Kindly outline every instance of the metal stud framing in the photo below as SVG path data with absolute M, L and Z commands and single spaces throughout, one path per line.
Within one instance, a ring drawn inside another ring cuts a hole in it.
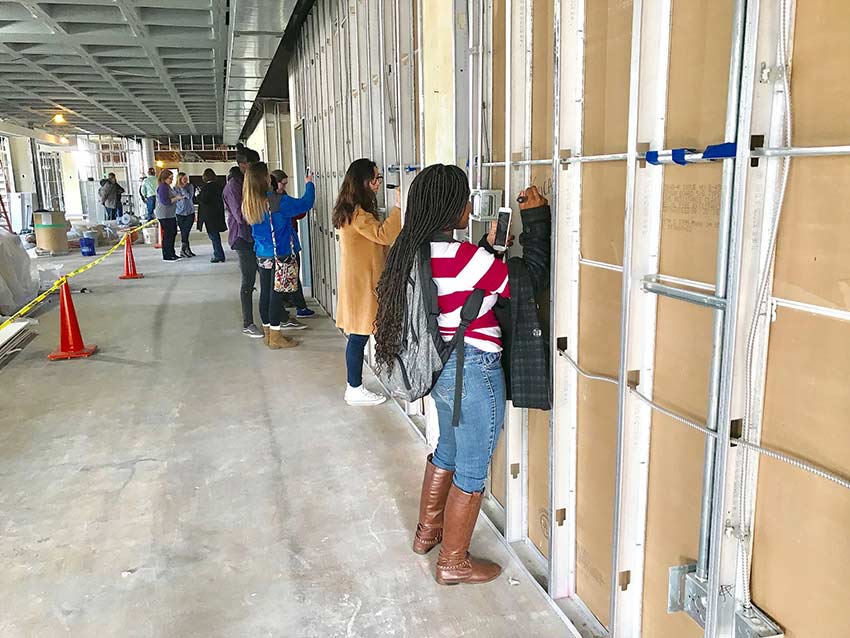
M 549 562 L 528 541 L 528 421 L 523 411 L 510 409 L 505 431 L 505 466 L 491 469 L 508 477 L 505 508 L 490 499 L 493 520 L 513 550 L 544 568 L 541 579 L 575 636 L 639 637 L 645 596 L 643 582 L 652 415 L 657 410 L 707 436 L 698 575 L 706 590 L 706 638 L 730 638 L 736 633 L 736 603 L 746 594 L 743 543 L 751 544 L 752 511 L 737 535 L 727 530 L 735 490 L 755 491 L 758 467 L 755 457 L 742 477 L 735 477 L 742 446 L 731 447 L 731 419 L 741 415 L 732 390 L 744 374 L 739 345 L 747 323 L 755 305 L 753 288 L 757 273 L 771 263 L 764 237 L 779 178 L 778 159 L 767 159 L 753 169 L 751 158 L 849 154 L 850 146 L 799 148 L 782 146 L 782 103 L 773 85 L 759 85 L 755 68 L 775 47 L 778 27 L 777 8 L 757 0 L 735 0 L 725 139 L 716 142 L 737 143 L 736 152 L 722 160 L 723 170 L 716 278 L 712 285 L 658 274 L 664 167 L 645 162 L 645 148 L 664 150 L 673 0 L 633 0 L 628 136 L 622 152 L 584 156 L 585 0 L 554 0 L 554 53 L 551 79 L 533 68 L 533 0 L 503 0 L 506 69 L 493 70 L 493 0 L 456 0 L 456 15 L 466 14 L 462 36 L 446 34 L 447 46 L 461 42 L 456 56 L 467 75 L 458 81 L 468 98 L 468 112 L 457 115 L 468 127 L 461 145 L 468 149 L 470 185 L 492 188 L 492 167 L 504 168 L 504 205 L 510 206 L 518 186 L 514 170 L 527 182 L 533 166 L 551 167 L 553 190 L 552 356 L 554 397 L 550 438 L 550 497 Z M 333 311 L 338 251 L 330 224 L 330 207 L 347 163 L 359 155 L 371 155 L 394 183 L 404 184 L 406 175 L 423 164 L 424 112 L 422 77 L 422 0 L 320 0 L 305 24 L 293 70 L 298 117 L 304 120 L 308 159 L 318 173 L 320 195 L 314 220 L 315 288 L 324 307 Z M 618 385 L 618 425 L 610 623 L 606 629 L 591 614 L 576 592 L 576 501 L 577 391 L 579 377 Z M 713 351 L 706 425 L 682 418 L 653 401 L 657 297 L 684 286 L 708 293 L 677 296 L 678 303 L 711 298 L 714 316 Z M 622 307 L 618 378 L 583 371 L 578 358 L 579 266 L 622 272 Z M 582 211 L 582 163 L 627 162 L 623 266 L 582 258 L 579 243 Z M 531 157 L 532 82 L 554 82 L 552 158 Z M 483 139 L 492 137 L 493 74 L 505 72 L 505 158 L 491 157 Z M 765 316 L 756 349 L 755 405 L 761 405 L 769 328 L 769 308 L 761 308 Z M 843 321 L 850 319 L 848 312 L 771 298 L 774 306 L 790 307 Z M 765 149 L 749 150 L 751 127 L 772 131 Z M 753 429 L 744 447 L 759 452 L 760 412 L 757 407 Z M 640 374 L 635 386 L 627 382 L 634 371 Z M 510 467 L 521 467 L 514 479 Z

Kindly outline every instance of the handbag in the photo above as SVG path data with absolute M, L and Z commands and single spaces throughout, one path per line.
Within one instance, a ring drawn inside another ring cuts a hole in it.
M 269 217 L 272 241 L 274 252 L 274 291 L 280 293 L 292 293 L 298 291 L 299 273 L 298 261 L 295 255 L 294 239 L 290 237 L 290 255 L 284 259 L 278 257 L 275 239 L 275 234 L 271 211 Z

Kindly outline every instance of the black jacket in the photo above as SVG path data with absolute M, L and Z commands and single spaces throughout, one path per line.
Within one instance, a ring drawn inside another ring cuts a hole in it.
M 197 196 L 198 208 L 198 215 L 197 226 L 198 230 L 202 230 L 205 223 L 207 232 L 224 232 L 227 228 L 225 220 L 225 212 L 224 203 L 222 198 L 223 186 L 217 181 L 204 183 Z
M 506 377 L 507 397 L 512 400 L 515 407 L 547 410 L 551 409 L 552 403 L 549 336 L 541 324 L 536 297 L 549 287 L 551 256 L 551 208 L 547 205 L 521 211 L 523 230 L 519 240 L 523 248 L 523 257 L 511 258 L 507 261 L 511 299 L 507 300 L 500 298 L 494 310 L 502 330 L 503 350 L 502 362 Z M 496 255 L 485 236 L 478 244 Z

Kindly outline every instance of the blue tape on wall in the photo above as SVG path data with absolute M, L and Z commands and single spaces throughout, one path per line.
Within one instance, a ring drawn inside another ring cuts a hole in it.
M 652 165 L 659 165 L 660 163 L 658 159 L 658 151 L 647 151 L 645 156 L 646 162 Z
M 703 159 L 708 160 L 714 160 L 730 158 L 735 158 L 737 151 L 737 144 L 734 142 L 727 142 L 708 146 L 703 153 Z
M 688 164 L 688 162 L 685 158 L 686 152 L 693 152 L 692 149 L 681 148 L 679 149 L 672 149 L 672 160 L 677 164 L 684 166 Z

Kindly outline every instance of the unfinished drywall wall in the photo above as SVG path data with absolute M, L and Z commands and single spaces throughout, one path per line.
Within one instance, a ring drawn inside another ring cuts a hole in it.
M 753 547 L 752 585 L 754 602 L 779 622 L 789 638 L 847 635 L 850 624 L 850 585 L 845 577 L 850 558 L 850 491 L 781 462 L 760 458 Z M 850 375 L 850 323 L 780 307 L 770 330 L 762 435 L 762 443 L 799 456 L 847 477 L 850 473 L 850 429 L 846 428 L 850 404 L 847 380 Z M 850 310 L 850 216 L 846 215 L 850 178 L 850 163 L 843 157 L 791 158 L 789 180 L 779 231 L 773 294 L 782 298 L 842 310 Z M 836 82 L 850 63 L 850 44 L 845 29 L 850 20 L 850 4 L 833 0 L 815 0 L 797 4 L 791 83 L 794 118 L 793 146 L 848 144 L 850 140 L 850 92 L 846 82 Z
M 581 378 L 578 385 L 576 471 L 576 593 L 605 627 L 609 625 L 617 434 L 618 392 L 616 385 Z M 627 145 L 632 2 L 606 0 L 586 5 L 585 94 L 583 117 L 583 155 L 594 155 L 625 152 Z M 579 281 L 579 365 L 594 373 L 617 378 L 619 371 L 619 357 L 622 273 L 582 264 Z M 609 162 L 569 168 L 582 171 L 580 253 L 586 259 L 622 266 L 626 176 L 626 162 Z
M 577 464 L 576 477 L 576 556 L 577 562 L 576 591 L 587 606 L 604 625 L 608 626 L 611 578 L 613 523 L 616 465 L 618 391 L 617 386 L 599 381 L 580 378 L 578 391 Z M 579 363 L 585 370 L 615 378 L 618 374 L 622 276 L 619 272 L 582 265 L 579 288 Z
M 668 567 L 695 561 L 697 552 L 705 441 L 702 435 L 655 411 L 652 418 L 644 577 L 643 638 L 701 638 L 703 631 L 685 614 L 667 614 Z M 724 138 L 731 43 L 733 0 L 674 0 L 672 4 L 671 42 L 665 148 L 684 146 L 701 149 Z M 663 274 L 714 283 L 721 169 L 720 165 L 697 165 L 688 167 L 664 166 L 660 260 Z M 659 297 L 657 309 L 654 396 L 658 402 L 680 414 L 705 422 L 712 336 L 712 311 L 683 302 Z

